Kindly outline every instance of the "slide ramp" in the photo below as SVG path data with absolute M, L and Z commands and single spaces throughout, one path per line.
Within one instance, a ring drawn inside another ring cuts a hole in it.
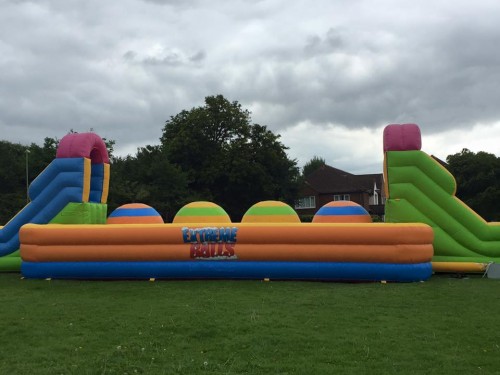
M 0 228 L 0 270 L 10 270 L 18 264 L 19 232 L 22 226 L 28 223 L 39 224 L 46 224 L 51 222 L 70 204 L 91 202 L 100 204 L 106 203 L 109 185 L 109 160 L 105 145 L 101 138 L 92 133 L 76 133 L 65 136 L 61 141 L 57 153 L 57 157 L 48 166 L 30 185 L 28 191 L 30 202 L 4 226 Z
M 396 223 L 422 222 L 430 225 L 434 232 L 434 255 L 433 260 L 436 270 L 448 270 L 479 271 L 485 267 L 476 265 L 500 261 L 500 223 L 489 223 L 454 195 L 456 191 L 456 181 L 449 171 L 436 159 L 420 150 L 421 146 L 420 130 L 417 125 L 410 124 L 390 125 L 384 130 L 385 174 L 387 191 L 386 212 L 386 221 Z M 465 263 L 470 264 L 464 267 Z

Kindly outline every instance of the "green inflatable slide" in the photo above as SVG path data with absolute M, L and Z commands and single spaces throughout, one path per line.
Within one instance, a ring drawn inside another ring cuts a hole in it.
M 456 190 L 456 181 L 441 163 L 421 150 L 421 139 L 420 130 L 416 124 L 404 124 L 402 125 L 388 125 L 384 131 L 384 150 L 385 154 L 384 171 L 386 183 L 386 222 L 402 223 L 419 222 L 429 224 L 434 230 L 434 248 L 433 269 L 438 272 L 484 272 L 488 263 L 500 263 L 500 223 L 488 223 L 468 206 L 455 196 Z

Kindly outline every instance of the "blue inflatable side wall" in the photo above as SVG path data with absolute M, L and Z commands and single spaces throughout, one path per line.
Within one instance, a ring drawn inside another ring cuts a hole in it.
M 84 187 L 85 158 L 65 158 L 53 160 L 49 165 L 33 182 L 28 190 L 31 201 L 12 219 L 0 230 L 0 256 L 7 255 L 19 249 L 19 231 L 22 225 L 28 223 L 43 224 L 47 223 L 53 218 L 70 202 L 83 202 Z

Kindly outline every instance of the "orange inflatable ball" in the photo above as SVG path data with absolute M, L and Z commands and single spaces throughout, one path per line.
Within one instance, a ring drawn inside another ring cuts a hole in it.
M 107 224 L 163 224 L 164 222 L 160 214 L 153 208 L 147 205 L 140 203 L 132 203 L 123 205 L 114 210 L 109 216 L 107 220 Z
M 360 205 L 351 201 L 333 201 L 326 204 L 319 209 L 313 218 L 312 223 L 371 223 L 372 221 L 371 217 L 367 211 Z
M 211 202 L 200 201 L 190 203 L 181 208 L 173 219 L 173 223 L 213 223 L 222 224 L 231 223 L 231 220 L 229 216 L 223 208 L 216 204 Z
M 242 219 L 242 223 L 300 223 L 300 219 L 294 209 L 287 204 L 279 201 L 262 201 L 252 206 L 245 214 Z

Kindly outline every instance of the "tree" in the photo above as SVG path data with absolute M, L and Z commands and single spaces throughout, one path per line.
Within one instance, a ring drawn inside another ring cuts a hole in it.
M 212 188 L 229 151 L 231 143 L 243 139 L 247 139 L 250 131 L 249 124 L 249 112 L 241 109 L 240 105 L 236 102 L 230 103 L 221 95 L 206 98 L 204 107 L 193 108 L 189 111 L 184 110 L 166 122 L 161 140 L 164 149 L 170 161 L 179 166 L 188 174 L 190 188 L 210 200 L 214 198 Z
M 275 135 L 264 126 L 251 123 L 250 112 L 242 108 L 238 101 L 230 102 L 221 95 L 206 97 L 204 106 L 181 111 L 166 122 L 161 139 L 162 148 L 170 161 L 186 173 L 189 194 L 199 199 L 212 201 L 222 206 L 237 221 L 252 204 L 265 199 L 278 199 L 292 202 L 295 193 L 298 171 L 295 160 L 288 159 L 286 152 L 287 148 L 279 141 L 279 135 Z
M 26 184 L 25 163 L 26 147 L 20 144 L 16 144 L 6 141 L 0 141 L 0 225 L 5 225 L 26 203 Z
M 190 197 L 186 194 L 187 184 L 187 179 L 184 173 L 176 166 L 171 163 L 159 146 L 148 146 L 137 149 L 136 157 L 128 156 L 124 158 L 114 158 L 111 170 L 111 178 L 112 188 L 110 192 L 108 205 L 110 212 L 122 204 L 135 202 L 147 204 L 156 209 L 166 221 L 170 221 L 175 213 L 185 204 Z
M 322 166 L 326 165 L 326 161 L 322 158 L 317 156 L 313 156 L 313 158 L 304 165 L 302 171 L 302 176 L 305 177 L 321 167 Z
M 0 224 L 4 224 L 9 220 L 26 205 L 27 201 L 26 192 L 26 178 L 27 176 L 29 185 L 47 166 L 56 156 L 57 142 L 51 138 L 45 138 L 43 147 L 33 143 L 29 146 L 25 146 L 20 144 L 0 140 Z
M 475 153 L 467 149 L 463 149 L 460 153 L 454 154 L 447 157 L 448 168 L 455 178 L 457 183 L 457 191 L 456 195 L 479 214 L 487 221 L 495 221 L 500 220 L 500 159 L 493 154 L 482 152 Z
M 262 200 L 278 200 L 292 203 L 298 190 L 298 179 L 299 173 L 295 160 L 288 159 L 286 152 L 287 148 L 279 140 L 279 135 L 275 135 L 264 126 L 255 123 L 251 126 L 249 138 L 241 140 L 233 141 L 224 164 L 224 168 L 217 182 L 216 189 L 218 193 L 217 198 L 224 203 L 223 207 L 231 213 L 235 219 L 239 220 L 250 206 Z

